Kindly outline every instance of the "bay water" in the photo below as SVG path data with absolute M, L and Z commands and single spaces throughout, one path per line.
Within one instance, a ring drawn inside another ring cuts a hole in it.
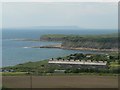
M 75 53 L 101 53 L 103 52 L 89 51 L 72 50 L 57 49 L 55 48 L 31 48 L 29 47 L 36 46 L 51 45 L 55 44 L 59 44 L 61 42 L 50 42 L 44 41 L 46 42 L 40 41 L 27 41 L 15 40 L 18 39 L 40 39 L 41 36 L 47 34 L 78 34 L 82 35 L 95 34 L 103 34 L 114 33 L 114 30 L 110 32 L 111 31 L 100 30 L 102 31 L 92 30 L 94 31 L 87 30 L 89 31 L 79 30 L 37 30 L 39 29 L 35 30 L 23 29 L 19 30 L 15 29 L 5 29 L 3 30 L 2 31 L 2 66 L 10 66 L 19 64 L 31 61 L 32 62 L 48 59 L 52 58 L 56 58 L 62 56 L 64 56 Z

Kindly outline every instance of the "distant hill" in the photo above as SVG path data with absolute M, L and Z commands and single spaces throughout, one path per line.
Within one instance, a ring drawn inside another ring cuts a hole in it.
M 64 30 L 68 29 L 69 30 L 73 29 L 77 30 L 78 29 L 83 29 L 76 26 L 35 26 L 31 28 L 38 29 L 42 29 L 53 30 L 57 30 L 58 29 L 59 30 L 64 29 Z
M 44 35 L 40 38 L 41 40 L 50 41 L 61 41 L 62 43 L 62 47 L 67 48 L 79 48 L 79 47 L 83 48 L 87 48 L 102 49 L 117 49 L 118 47 L 118 34 L 116 33 L 112 34 L 108 34 L 98 35 L 72 35 L 56 34 L 52 34 Z

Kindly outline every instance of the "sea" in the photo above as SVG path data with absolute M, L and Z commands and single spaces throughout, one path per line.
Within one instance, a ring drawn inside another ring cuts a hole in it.
M 30 62 L 34 62 L 43 60 L 48 59 L 60 57 L 75 53 L 102 53 L 104 52 L 91 51 L 69 50 L 60 49 L 54 48 L 31 48 L 29 47 L 36 46 L 40 46 L 49 45 L 58 44 L 62 42 L 57 42 L 39 41 L 22 41 L 19 39 L 40 39 L 41 36 L 47 34 L 65 34 L 72 35 L 70 34 L 83 35 L 89 35 L 106 34 L 115 33 L 118 31 L 116 30 L 74 30 L 58 29 L 54 30 L 44 29 L 3 29 L 2 32 L 2 65 L 3 67 L 7 66 L 11 66 L 23 63 Z

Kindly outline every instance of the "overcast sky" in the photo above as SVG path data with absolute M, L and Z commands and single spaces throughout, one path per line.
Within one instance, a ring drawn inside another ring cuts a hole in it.
M 21 2 L 17 3 L 3 3 L 3 8 L 2 6 L 3 13 L 2 11 L 3 19 L 3 28 L 20 28 L 38 26 L 78 26 L 76 27 L 91 29 L 91 28 L 96 29 L 117 29 L 118 25 L 118 10 L 117 3 L 92 3 L 94 2 L 86 3 L 81 3 L 83 2 L 75 3 L 64 3 L 66 2 L 60 3 L 52 3 L 48 2 L 46 3 L 38 2 L 40 3 L 24 2 Z

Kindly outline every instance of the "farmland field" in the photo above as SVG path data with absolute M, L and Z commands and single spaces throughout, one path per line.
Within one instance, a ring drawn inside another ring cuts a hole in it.
M 118 77 L 116 76 L 94 76 L 85 75 L 81 76 L 32 76 L 32 88 L 117 88 L 118 86 Z M 29 76 L 3 76 L 3 86 L 7 88 L 31 88 L 31 77 Z

